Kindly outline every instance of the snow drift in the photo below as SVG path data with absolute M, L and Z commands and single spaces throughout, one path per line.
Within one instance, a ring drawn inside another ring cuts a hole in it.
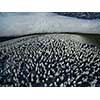
M 0 36 L 13 36 L 24 35 L 34 33 L 52 32 L 77 32 L 86 33 L 90 33 L 95 34 L 93 33 L 100 34 L 100 21 L 99 19 L 89 20 L 81 19 L 70 17 L 62 16 L 54 13 L 40 12 L 42 13 L 37 12 L 39 13 L 33 12 L 35 13 L 27 13 L 23 14 L 19 13 L 5 13 L 5 15 L 0 16 Z

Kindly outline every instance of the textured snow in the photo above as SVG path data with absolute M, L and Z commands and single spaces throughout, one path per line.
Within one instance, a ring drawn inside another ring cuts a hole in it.
M 35 13 L 28 13 L 30 14 L 24 13 L 26 14 L 14 13 L 5 13 L 5 15 L 1 16 L 0 17 L 0 36 L 10 36 L 23 35 L 32 33 L 36 33 L 51 32 L 74 32 L 91 33 L 98 33 L 99 35 L 100 31 L 100 21 L 99 19 L 89 20 L 75 18 L 63 16 L 53 13 L 49 13 L 45 12 L 39 13 L 33 12 Z
M 64 38 L 69 36 L 66 34 L 46 34 L 48 35 L 34 36 L 30 36 L 24 37 L 19 39 L 2 42 L 0 44 L 0 86 L 5 87 L 5 86 L 10 87 L 30 87 L 28 86 L 35 87 L 65 87 L 63 86 L 70 87 L 100 87 L 100 48 L 94 44 L 82 43 L 78 41 L 74 41 L 73 39 Z

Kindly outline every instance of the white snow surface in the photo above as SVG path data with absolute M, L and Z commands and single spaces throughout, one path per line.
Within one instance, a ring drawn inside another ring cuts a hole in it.
M 100 34 L 100 21 L 99 19 L 89 20 L 81 19 L 70 17 L 62 16 L 54 13 L 42 12 L 38 13 L 40 12 L 33 12 L 35 13 L 27 14 L 27 13 L 23 15 L 23 14 L 12 13 L 8 13 L 8 14 L 4 16 L 0 16 L 0 36 L 14 36 L 30 34 L 35 33 L 54 32 L 73 32 L 90 33 L 94 34 L 96 33 Z

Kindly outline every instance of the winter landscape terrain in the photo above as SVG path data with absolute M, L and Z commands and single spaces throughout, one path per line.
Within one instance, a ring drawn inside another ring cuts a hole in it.
M 0 16 L 0 36 L 15 36 L 24 35 L 32 33 L 36 33 L 53 32 L 76 32 L 85 33 L 96 34 L 100 34 L 100 19 L 95 19 L 95 18 L 91 20 L 92 19 L 85 20 L 87 19 L 82 19 L 74 17 L 67 16 L 63 16 L 55 13 L 51 13 L 43 12 L 41 13 L 37 12 L 39 13 L 33 12 L 35 13 L 1 13 Z
M 98 13 L 43 13 L 0 13 L 0 68 L 0 86 L 5 87 L 5 86 L 10 87 L 12 86 L 17 87 L 71 87 L 100 87 L 100 35 L 99 37 L 100 31 L 100 14 Z

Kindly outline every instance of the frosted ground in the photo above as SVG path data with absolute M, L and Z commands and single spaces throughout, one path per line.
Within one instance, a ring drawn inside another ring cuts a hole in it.
M 18 39 L 16 39 L 0 43 L 0 86 L 4 86 L 25 87 L 74 87 L 100 87 L 100 48 L 93 44 L 84 43 L 79 42 L 73 38 L 67 38 L 65 37 L 69 35 L 63 34 L 49 34 L 45 35 L 39 35 L 29 36 Z

